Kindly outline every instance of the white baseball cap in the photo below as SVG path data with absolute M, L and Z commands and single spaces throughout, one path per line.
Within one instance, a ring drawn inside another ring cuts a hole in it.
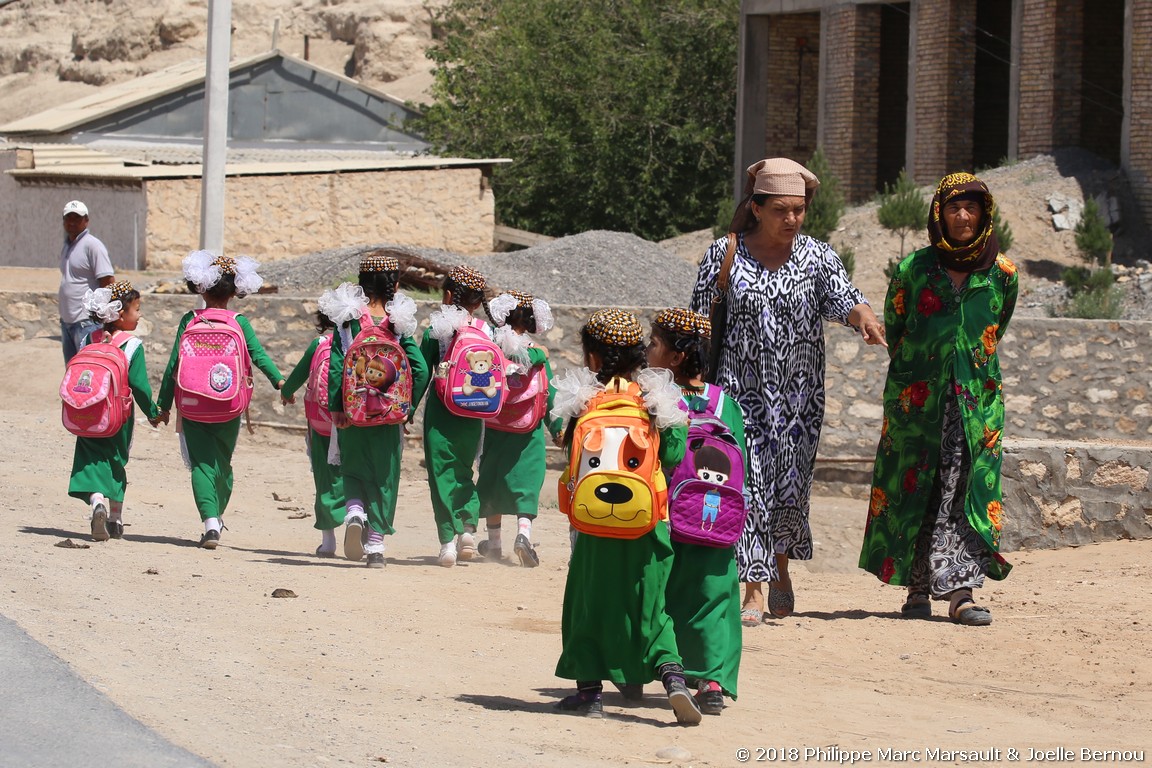
M 63 211 L 63 215 L 66 216 L 72 213 L 78 214 L 79 216 L 86 217 L 89 215 L 86 205 L 80 201 L 76 200 L 72 200 L 65 205 Z

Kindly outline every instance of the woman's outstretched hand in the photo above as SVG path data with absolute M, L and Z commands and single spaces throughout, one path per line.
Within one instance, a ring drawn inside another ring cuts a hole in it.
M 853 309 L 848 318 L 849 324 L 857 328 L 866 344 L 888 346 L 885 337 L 885 326 L 878 318 L 870 306 L 866 304 L 858 304 Z

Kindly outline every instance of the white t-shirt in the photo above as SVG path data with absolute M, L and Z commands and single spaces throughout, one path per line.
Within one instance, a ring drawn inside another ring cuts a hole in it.
M 61 319 L 65 323 L 74 323 L 86 319 L 88 314 L 83 307 L 83 298 L 87 290 L 99 288 L 99 279 L 115 275 L 105 245 L 86 230 L 79 234 L 74 242 L 68 243 L 66 235 L 60 258 L 61 281 L 58 293 L 58 301 Z

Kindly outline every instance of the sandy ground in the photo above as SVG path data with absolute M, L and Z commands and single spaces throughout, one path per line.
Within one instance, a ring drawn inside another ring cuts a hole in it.
M 863 508 L 857 501 L 816 499 L 813 517 L 819 558 L 795 569 L 798 615 L 746 630 L 739 700 L 695 729 L 678 728 L 655 683 L 639 706 L 626 706 L 614 692 L 606 696 L 607 719 L 598 721 L 554 714 L 549 706 L 570 684 L 554 677 L 567 550 L 566 524 L 548 492 L 535 533 L 543 563 L 536 571 L 481 560 L 448 570 L 435 565 L 437 546 L 418 449 L 408 451 L 400 496 L 397 535 L 390 540 L 385 570 L 311 556 L 319 539 L 310 518 L 292 519 L 311 508 L 311 481 L 300 435 L 265 430 L 242 438 L 235 460 L 237 487 L 221 547 L 210 553 L 194 546 L 201 531 L 173 433 L 137 424 L 124 539 L 73 550 L 53 546 L 64 538 L 87 541 L 86 507 L 66 496 L 72 442 L 60 426 L 55 392 L 61 368 L 57 341 L 42 339 L 3 346 L 9 358 L 25 361 L 0 371 L 0 419 L 10 447 L 0 479 L 0 610 L 133 715 L 174 742 L 224 766 L 398 765 L 402 766 L 549 765 L 583 766 L 666 764 L 669 748 L 689 765 L 738 765 L 738 749 L 794 749 L 900 750 L 1079 749 L 1152 749 L 1147 725 L 1152 717 L 1152 542 L 1118 542 L 1077 549 L 1013 553 L 1013 576 L 981 595 L 996 617 L 990 628 L 960 628 L 943 619 L 910 622 L 897 618 L 901 593 L 854 568 Z M 297 599 L 273 599 L 277 587 L 295 591 Z

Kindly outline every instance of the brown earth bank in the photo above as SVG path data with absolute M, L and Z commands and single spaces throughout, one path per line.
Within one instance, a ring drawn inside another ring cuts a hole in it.
M 54 546 L 60 540 L 87 541 L 86 508 L 66 495 L 73 442 L 60 426 L 56 390 L 62 368 L 56 340 L 36 339 L 4 346 L 16 364 L 0 372 L 0 422 L 11 446 L 0 477 L 0 610 L 134 716 L 183 747 L 225 766 L 401 765 L 739 765 L 743 748 L 754 762 L 782 761 L 780 750 L 822 750 L 824 763 L 867 749 L 872 762 L 891 762 L 877 750 L 917 750 L 920 763 L 954 764 L 983 749 L 992 762 L 1008 762 L 1008 750 L 1071 749 L 1152 749 L 1146 725 L 1152 717 L 1152 541 L 1122 541 L 1074 549 L 1010 553 L 1014 572 L 978 595 L 996 617 L 990 628 L 960 628 L 939 615 L 929 622 L 900 620 L 901 592 L 854 568 L 865 506 L 849 499 L 813 499 L 816 560 L 795 567 L 798 614 L 745 630 L 739 700 L 695 729 L 677 727 L 655 683 L 642 703 L 627 707 L 614 692 L 606 695 L 607 719 L 599 721 L 554 714 L 550 705 L 572 685 L 554 677 L 567 556 L 566 522 L 554 506 L 555 473 L 550 471 L 535 532 L 543 565 L 535 571 L 483 560 L 441 569 L 418 441 L 408 444 L 394 536 L 384 571 L 311 555 L 320 538 L 311 525 L 312 486 L 301 434 L 268 430 L 242 436 L 235 459 L 236 489 L 220 548 L 210 553 L 194 546 L 201 531 L 174 433 L 136 424 L 124 539 L 72 550 Z M 277 588 L 291 589 L 296 599 L 274 599 Z

